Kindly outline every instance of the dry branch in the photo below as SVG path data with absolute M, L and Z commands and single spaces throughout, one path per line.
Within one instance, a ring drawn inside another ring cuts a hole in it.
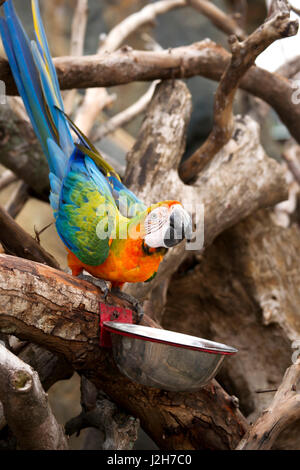
M 276 73 L 284 77 L 291 79 L 299 72 L 300 72 L 300 55 L 297 56 L 287 61 L 280 67 L 276 70 Z
M 293 4 L 290 4 L 290 7 L 292 11 L 293 11 L 298 15 L 300 15 L 300 8 L 295 7 Z
M 74 371 L 64 358 L 61 356 L 56 355 L 35 344 L 21 341 L 18 341 L 18 347 L 9 348 L 12 338 L 16 341 L 15 337 L 10 337 L 7 347 L 24 362 L 32 367 L 37 372 L 44 390 L 46 391 L 54 384 L 58 381 L 68 379 L 72 376 Z M 0 432 L 7 423 L 4 416 L 2 404 L 0 400 Z M 5 333 L 3 336 L 8 340 L 9 336 Z
M 300 378 L 300 358 L 295 363 L 288 368 L 283 378 L 283 380 L 270 406 L 262 414 L 255 424 L 251 427 L 238 446 L 236 450 L 270 450 L 276 439 L 285 428 L 300 419 L 300 394 L 297 390 L 297 386 Z
M 77 0 L 77 5 L 75 10 L 72 24 L 71 37 L 71 41 L 70 56 L 83 56 L 84 47 L 85 35 L 87 23 L 88 9 L 88 0 Z
M 13 254 L 20 257 L 46 264 L 59 269 L 59 265 L 55 259 L 41 247 L 37 241 L 35 240 L 14 221 L 12 217 L 0 206 L 0 241 L 6 253 Z
M 0 330 L 41 345 L 55 353 L 61 353 L 78 372 L 82 373 L 100 389 L 104 391 L 117 405 L 123 407 L 127 412 L 140 419 L 142 426 L 161 449 L 199 449 L 203 448 L 220 449 L 227 449 L 236 447 L 246 429 L 245 420 L 236 408 L 231 407 L 231 399 L 215 381 L 197 392 L 191 393 L 172 393 L 144 387 L 130 381 L 120 373 L 114 364 L 110 350 L 102 349 L 98 346 L 99 334 L 98 301 L 103 301 L 103 294 L 98 288 L 86 282 L 78 280 L 72 276 L 45 266 L 5 255 L 0 255 Z M 131 305 L 110 294 L 107 301 L 127 307 Z
M 285 148 L 282 154 L 282 156 L 286 162 L 288 166 L 296 181 L 300 184 L 300 149 L 298 145 L 294 143 L 292 143 Z
M 103 42 L 101 40 L 97 53 L 97 55 L 107 52 L 113 52 L 120 47 L 128 36 L 145 24 L 153 22 L 157 16 L 179 7 L 187 6 L 185 0 L 163 0 L 146 6 L 136 13 L 128 17 L 112 29 Z M 104 108 L 110 105 L 115 98 L 113 95 L 109 95 L 105 88 L 98 88 L 94 89 L 88 89 L 85 94 L 84 100 L 77 113 L 75 121 L 77 126 L 87 135 L 89 136 L 92 130 L 94 124 L 97 117 Z M 125 116 L 125 122 L 130 117 L 130 113 Z M 136 108 L 129 111 L 137 113 Z M 120 116 L 124 120 L 124 114 Z M 139 103 L 138 110 L 141 105 Z M 113 126 L 116 124 L 113 121 Z M 116 122 L 118 125 L 118 118 Z
M 112 52 L 118 49 L 124 42 L 127 37 L 145 24 L 153 23 L 158 15 L 164 14 L 174 9 L 184 7 L 188 4 L 185 0 L 162 0 L 146 6 L 139 11 L 129 16 L 119 24 L 112 29 L 101 45 L 101 51 Z
M 123 410 L 121 410 L 113 403 L 109 399 L 103 392 L 97 390 L 95 386 L 83 376 L 81 378 L 81 398 L 82 412 L 77 417 L 73 418 L 67 423 L 65 427 L 67 435 L 79 434 L 82 429 L 92 427 L 98 430 L 98 440 L 96 448 L 100 450 L 131 450 L 138 436 L 139 420 L 126 414 Z
M 143 112 L 144 112 L 147 107 L 151 101 L 155 88 L 159 81 L 156 81 L 151 84 L 146 93 L 141 96 L 138 100 L 126 109 L 117 114 L 110 119 L 104 124 L 97 128 L 91 137 L 93 141 L 97 141 L 101 139 L 107 135 L 113 132 L 117 129 L 125 125 L 137 116 Z
M 257 389 L 267 390 L 277 388 L 291 362 L 292 348 L 290 343 L 300 336 L 299 310 L 300 292 L 298 288 L 300 277 L 299 255 L 300 247 L 299 227 L 295 224 L 287 229 L 276 225 L 272 209 L 257 211 L 249 217 L 222 233 L 202 254 L 192 253 L 173 276 L 169 287 L 162 318 L 156 318 L 166 329 L 179 330 L 187 334 L 195 334 L 235 346 L 240 352 L 229 362 L 225 363 L 218 378 L 225 387 L 230 387 L 231 392 L 239 398 L 241 411 L 248 417 L 248 421 L 255 422 L 263 411 L 269 406 L 274 395 L 269 393 L 260 394 L 256 393 Z M 299 423 L 292 423 L 278 438 L 272 448 L 279 449 L 299 449 Z
M 148 203 L 172 198 L 181 201 L 194 217 L 198 214 L 197 236 L 204 241 L 204 247 L 210 245 L 219 233 L 236 223 L 261 207 L 271 206 L 287 198 L 287 192 L 284 169 L 274 160 L 266 155 L 260 143 L 259 128 L 257 123 L 248 117 L 236 117 L 233 138 L 228 143 L 203 170 L 194 186 L 183 184 L 177 173 L 178 165 L 185 147 L 185 135 L 191 111 L 190 95 L 185 85 L 179 81 L 164 81 L 158 87 L 148 110 L 135 145 L 129 155 L 125 180 L 128 186 L 143 200 Z M 133 295 L 143 299 L 153 289 L 157 298 L 160 294 L 155 290 L 166 284 L 183 260 L 192 252 L 185 249 L 184 243 L 169 251 L 159 269 L 157 276 L 151 283 L 132 285 L 125 287 Z M 200 216 L 204 208 L 204 227 Z
M 19 118 L 10 110 L 8 106 L 0 105 L 0 163 L 11 170 L 18 178 L 26 182 L 40 198 L 48 200 L 49 194 L 49 170 L 46 159 L 33 131 L 31 124 Z
M 248 70 L 254 63 L 259 54 L 265 50 L 268 46 L 278 39 L 295 35 L 298 29 L 298 22 L 290 19 L 290 12 L 286 0 L 279 0 L 275 2 L 277 7 L 270 18 L 245 40 L 241 42 L 234 36 L 230 36 L 230 43 L 232 54 L 231 62 L 221 79 L 216 93 L 214 107 L 214 122 L 212 131 L 202 146 L 187 160 L 180 166 L 180 175 L 184 182 L 188 182 L 195 181 L 200 171 L 229 140 L 232 134 L 234 126 L 234 121 L 232 108 L 235 95 L 242 78 Z
M 61 89 L 101 87 L 109 87 L 129 83 L 133 81 L 153 81 L 157 79 L 188 78 L 198 75 L 218 81 L 230 62 L 230 53 L 210 40 L 206 40 L 189 46 L 176 48 L 166 51 L 132 51 L 127 49 L 108 54 L 86 56 L 79 58 L 65 57 L 54 59 L 59 78 Z M 264 100 L 276 111 L 283 122 L 288 128 L 295 139 L 299 141 L 300 113 L 300 107 L 291 103 L 291 96 L 295 92 L 290 81 L 253 65 L 239 84 L 241 88 Z M 6 91 L 8 95 L 18 94 L 6 59 L 0 59 L 0 78 L 6 82 Z
M 62 450 L 68 448 L 67 441 L 63 429 L 57 422 L 53 414 L 48 401 L 47 396 L 42 387 L 38 375 L 31 367 L 26 364 L 0 344 L 0 398 L 3 405 L 4 413 L 9 426 L 16 437 L 19 445 L 21 449 L 40 450 Z
M 82 56 L 84 53 L 84 45 L 87 22 L 88 10 L 88 0 L 77 0 L 77 5 L 74 14 L 72 25 L 71 35 L 71 39 L 70 56 Z M 77 91 L 74 89 L 67 92 L 64 96 L 64 101 L 65 113 L 70 114 L 72 112 Z
M 245 38 L 245 33 L 235 20 L 225 13 L 210 1 L 206 0 L 188 0 L 188 3 L 194 8 L 199 11 L 211 20 L 212 23 L 219 29 L 227 34 L 236 36 L 241 40 Z
M 248 5 L 247 0 L 229 0 L 230 6 L 233 11 L 232 15 L 233 17 L 236 21 L 238 25 L 244 29 L 245 29 L 247 20 Z
M 13 182 L 15 182 L 17 179 L 16 175 L 11 171 L 10 170 L 6 170 L 1 174 L 0 179 L 0 191 L 4 189 Z
M 28 190 L 28 186 L 25 182 L 21 181 L 19 181 L 5 206 L 5 209 L 9 215 L 13 218 L 17 218 L 16 217 L 20 212 L 29 198 Z
M 116 96 L 108 93 L 105 88 L 92 88 L 87 90 L 86 91 L 85 96 L 81 105 L 78 109 L 76 114 L 75 121 L 78 128 L 87 136 L 89 136 L 91 132 L 97 118 L 101 111 L 106 107 L 110 106 L 116 98 Z

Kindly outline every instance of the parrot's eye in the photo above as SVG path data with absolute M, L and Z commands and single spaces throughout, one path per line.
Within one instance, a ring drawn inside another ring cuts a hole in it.
M 145 229 L 147 234 L 155 232 L 160 230 L 163 225 L 168 221 L 168 209 L 164 207 L 159 207 L 150 212 L 145 221 Z

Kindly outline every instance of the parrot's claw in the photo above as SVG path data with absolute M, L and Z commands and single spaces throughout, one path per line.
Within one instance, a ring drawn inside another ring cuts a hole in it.
M 137 300 L 136 298 L 122 291 L 117 288 L 113 288 L 112 287 L 111 292 L 117 295 L 118 297 L 127 301 L 133 306 L 133 309 L 136 313 L 136 323 L 140 323 L 142 321 L 144 313 L 143 307 L 142 303 Z
M 110 283 L 102 279 L 96 278 L 92 276 L 83 274 L 82 273 L 77 276 L 78 279 L 83 280 L 89 282 L 95 286 L 100 288 L 104 296 L 104 301 L 106 302 L 107 297 L 110 292 Z

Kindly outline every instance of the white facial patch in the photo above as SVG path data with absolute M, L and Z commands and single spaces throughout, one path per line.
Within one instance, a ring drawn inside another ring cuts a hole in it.
M 167 207 L 162 206 L 155 209 L 149 213 L 145 220 L 145 231 L 146 233 L 145 238 L 145 242 L 149 247 L 153 248 L 164 247 L 164 238 L 165 234 L 168 229 L 169 225 L 169 211 Z

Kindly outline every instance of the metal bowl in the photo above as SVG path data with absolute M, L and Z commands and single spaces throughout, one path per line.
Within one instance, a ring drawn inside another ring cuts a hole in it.
M 131 380 L 144 385 L 171 391 L 192 391 L 201 388 L 214 378 L 222 363 L 225 356 L 235 354 L 237 350 L 229 346 L 200 338 L 167 330 L 117 322 L 104 322 L 103 327 L 111 333 L 114 359 L 120 371 Z

